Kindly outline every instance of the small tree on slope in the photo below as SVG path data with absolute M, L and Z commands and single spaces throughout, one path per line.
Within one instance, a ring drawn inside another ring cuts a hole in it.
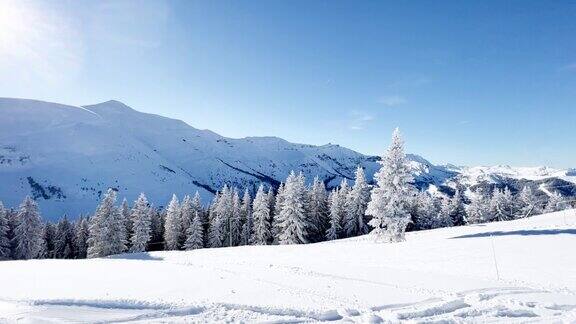
M 146 251 L 147 245 L 151 238 L 151 216 L 149 204 L 145 195 L 141 193 L 135 202 L 130 214 L 132 222 L 132 231 L 130 239 L 131 243 L 130 252 L 142 252 Z
M 367 209 L 366 214 L 373 216 L 369 223 L 373 227 L 372 234 L 379 240 L 386 240 L 392 242 L 403 241 L 406 227 L 410 220 L 409 207 L 409 203 L 408 198 L 413 190 L 410 184 L 412 178 L 405 158 L 403 142 L 398 129 L 393 132 L 392 144 L 385 155 L 380 162 L 381 166 L 380 170 L 375 174 L 376 184 L 371 193 L 371 197 Z

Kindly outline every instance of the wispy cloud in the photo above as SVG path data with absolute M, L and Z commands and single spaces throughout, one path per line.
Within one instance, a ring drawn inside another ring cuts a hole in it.
M 576 62 L 574 63 L 568 64 L 562 67 L 562 70 L 567 71 L 576 72 Z
M 378 101 L 379 103 L 389 107 L 392 107 L 402 105 L 406 103 L 407 99 L 401 96 L 397 95 L 389 95 L 379 98 Z
M 354 110 L 350 112 L 350 122 L 348 126 L 349 130 L 361 130 L 365 129 L 368 124 L 369 123 L 374 120 L 374 116 L 371 115 L 364 112 Z

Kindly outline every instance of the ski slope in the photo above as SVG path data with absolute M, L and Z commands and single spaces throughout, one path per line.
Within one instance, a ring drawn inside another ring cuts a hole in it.
M 576 322 L 576 209 L 520 220 L 408 233 L 406 242 L 394 244 L 376 244 L 368 236 L 309 245 L 287 246 L 253 246 L 199 250 L 187 252 L 158 252 L 116 256 L 106 259 L 9 261 L 0 263 L 0 321 L 45 322 L 239 322 L 307 322 L 330 321 L 375 322 L 431 322 L 435 321 L 462 322 Z

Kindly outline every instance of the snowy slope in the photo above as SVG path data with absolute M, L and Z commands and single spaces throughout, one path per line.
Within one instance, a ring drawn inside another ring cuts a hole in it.
M 355 168 L 359 165 L 364 166 L 369 180 L 378 167 L 377 158 L 364 155 L 337 145 L 317 146 L 291 143 L 276 137 L 251 137 L 239 139 L 226 138 L 207 130 L 196 129 L 178 120 L 139 112 L 117 101 L 110 101 L 95 105 L 80 107 L 23 99 L 0 98 L 0 199 L 7 206 L 16 207 L 25 195 L 32 194 L 38 202 L 45 218 L 55 219 L 67 212 L 72 219 L 79 214 L 93 212 L 102 192 L 111 186 L 119 191 L 119 197 L 132 201 L 143 191 L 156 206 L 164 206 L 172 194 L 192 194 L 198 189 L 206 203 L 211 199 L 212 193 L 226 183 L 242 188 L 255 188 L 261 181 L 273 186 L 283 181 L 291 170 L 302 170 L 310 181 L 316 174 L 327 183 L 328 187 L 336 186 L 344 178 L 352 179 Z M 556 176 L 569 181 L 576 179 L 574 171 L 545 169 L 530 173 L 520 168 L 495 169 L 487 168 L 459 168 L 434 165 L 418 155 L 407 155 L 418 187 L 427 188 L 430 183 L 450 194 L 448 187 L 460 182 L 473 186 L 483 182 L 499 179 L 500 183 L 523 177 L 538 180 L 534 188 L 552 185 L 546 180 Z M 562 193 L 576 196 L 576 186 L 572 185 Z M 525 183 L 512 183 L 513 188 Z
M 241 321 L 246 322 L 348 320 L 355 322 L 401 321 L 426 322 L 445 320 L 452 322 L 576 322 L 576 261 L 573 248 L 576 244 L 576 209 L 522 220 L 408 233 L 406 242 L 394 244 L 376 244 L 368 237 L 297 246 L 254 246 L 199 250 L 187 252 L 157 252 L 87 260 L 44 260 L 0 262 L 0 321 L 59 322 L 74 320 L 83 322 L 106 321 L 131 321 L 156 322 L 193 321 L 208 322 Z

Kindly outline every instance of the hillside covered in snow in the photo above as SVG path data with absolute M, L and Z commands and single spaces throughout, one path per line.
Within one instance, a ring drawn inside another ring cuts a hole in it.
M 370 236 L 306 245 L 247 246 L 228 248 L 126 254 L 98 259 L 76 260 L 37 260 L 0 262 L 0 321 L 51 322 L 264 322 L 295 322 L 342 321 L 368 323 L 409 321 L 414 322 L 532 322 L 547 323 L 576 321 L 576 261 L 573 248 L 576 244 L 576 210 L 568 210 L 519 220 L 446 228 L 408 233 L 405 242 L 390 244 L 375 243 Z
M 117 101 L 110 101 L 95 105 L 80 107 L 23 99 L 0 98 L 0 199 L 7 207 L 16 207 L 27 194 L 36 199 L 45 218 L 57 219 L 66 214 L 73 218 L 82 213 L 92 213 L 103 192 L 111 187 L 118 191 L 119 197 L 133 201 L 140 192 L 145 192 L 155 206 L 165 206 L 173 193 L 181 196 L 199 191 L 205 203 L 225 184 L 254 191 L 260 182 L 274 187 L 284 180 L 291 170 L 302 171 L 310 182 L 317 175 L 329 188 L 338 185 L 342 179 L 353 180 L 354 171 L 358 165 L 364 166 L 369 182 L 378 167 L 378 157 L 364 155 L 337 145 L 317 146 L 291 143 L 277 137 L 253 137 L 238 139 L 227 138 L 206 130 L 196 129 L 179 120 L 139 112 Z M 423 189 L 434 189 L 449 196 L 456 185 L 499 187 L 509 186 L 516 191 L 526 185 L 533 186 L 541 195 L 557 190 L 565 196 L 576 196 L 576 171 L 546 168 L 472 167 L 436 166 L 418 155 L 408 155 L 417 186 Z

